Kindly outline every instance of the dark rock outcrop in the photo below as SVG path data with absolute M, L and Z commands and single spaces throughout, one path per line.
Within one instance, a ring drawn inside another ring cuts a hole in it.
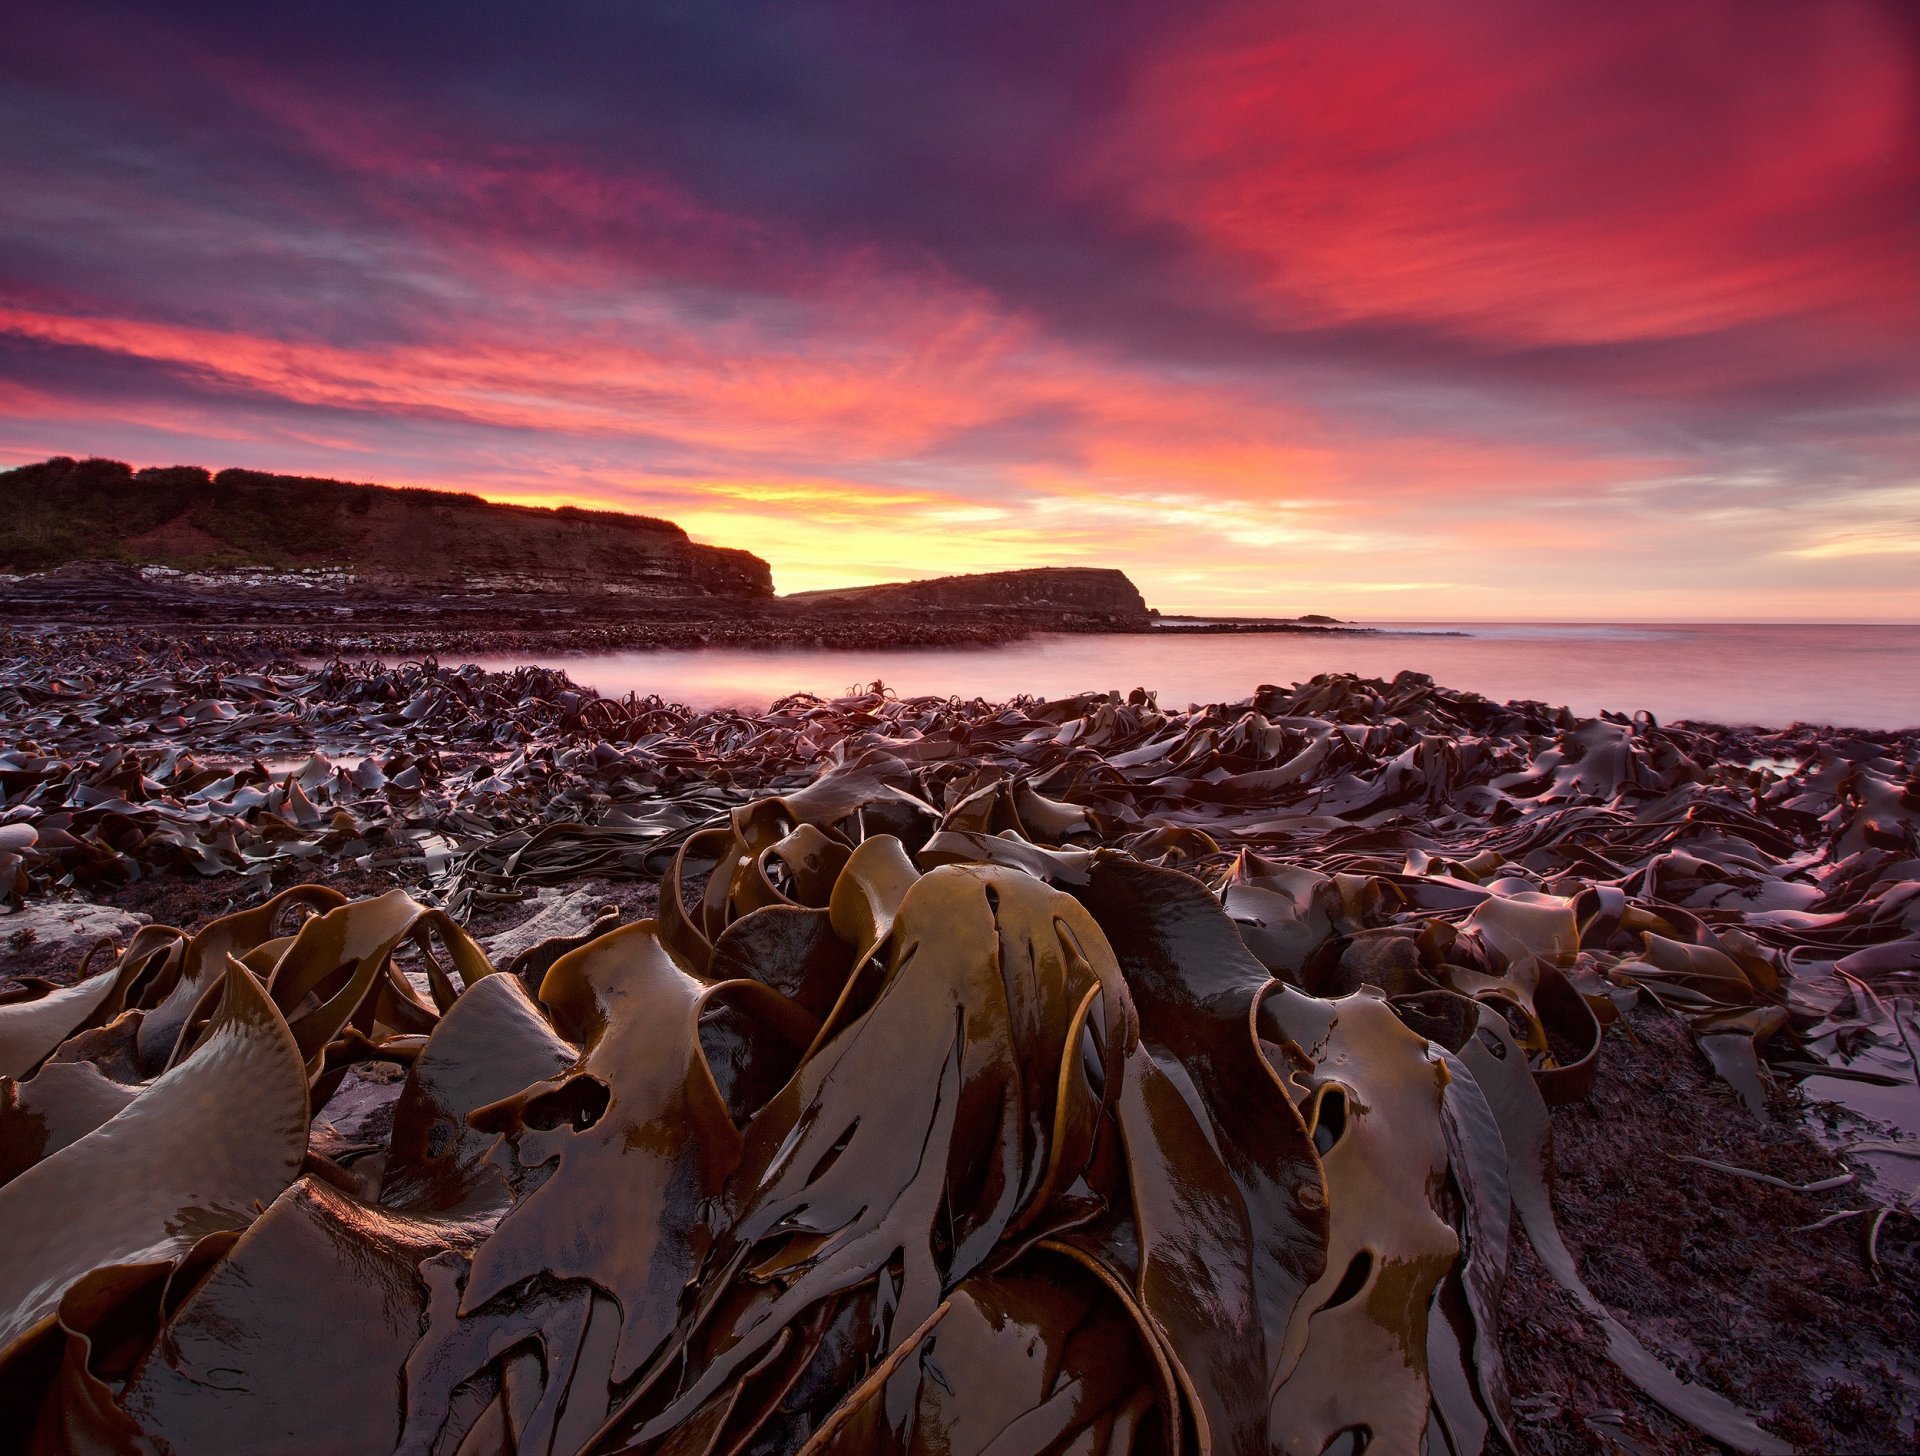
M 396 488 L 240 470 L 212 474 L 195 466 L 133 470 L 118 461 L 58 458 L 0 473 L 0 571 L 37 572 L 81 562 L 115 562 L 198 573 L 343 571 L 359 585 L 472 592 L 603 594 L 649 598 L 764 598 L 773 595 L 769 565 L 748 552 L 695 544 L 672 522 L 614 512 L 495 504 L 464 493 Z
M 813 611 L 940 610 L 1005 613 L 1049 618 L 1069 630 L 1091 626 L 1113 629 L 1140 629 L 1151 625 L 1151 615 L 1138 589 L 1121 570 L 1097 568 L 1039 568 L 800 593 L 784 599 Z

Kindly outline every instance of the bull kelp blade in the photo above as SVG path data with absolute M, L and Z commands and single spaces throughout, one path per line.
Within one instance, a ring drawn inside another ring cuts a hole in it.
M 1058 1256 L 1042 1254 L 999 1276 L 979 1276 L 962 1282 L 937 1312 L 848 1396 L 802 1449 L 806 1456 L 886 1452 L 1071 1451 L 1100 1456 L 1130 1452 L 1160 1425 L 1152 1367 L 1129 1316 L 1110 1290 L 1086 1270 Z
M 430 1222 L 386 1215 L 311 1177 L 300 1178 L 259 1217 L 178 1310 L 130 1378 L 117 1403 L 161 1449 L 185 1452 L 245 1451 L 251 1456 L 348 1456 L 392 1450 L 400 1434 L 404 1395 L 401 1367 L 422 1333 L 427 1295 L 418 1268 L 449 1247 L 445 1231 Z
M 434 1030 L 411 1068 L 395 1106 L 380 1187 L 381 1205 L 400 1211 L 447 1216 L 457 1210 L 501 1212 L 508 1202 L 508 1188 L 499 1166 L 486 1161 L 500 1134 L 471 1126 L 472 1114 L 560 1073 L 576 1061 L 580 1051 L 557 1035 L 528 992 L 511 976 L 484 976 L 460 997 Z
M 1303 1297 L 1282 1360 L 1268 1418 L 1276 1449 L 1316 1456 L 1343 1430 L 1362 1431 L 1388 1449 L 1413 1449 L 1424 1435 L 1430 1396 L 1427 1367 L 1428 1315 L 1436 1288 L 1454 1264 L 1462 1243 L 1434 1195 L 1445 1184 L 1450 1158 L 1440 1111 L 1448 1077 L 1444 1061 L 1398 1019 L 1384 999 L 1368 988 L 1330 1003 L 1334 1016 L 1314 1049 L 1314 1070 L 1299 1079 L 1309 1089 L 1308 1126 L 1325 1168 L 1330 1216 L 1326 1270 Z M 1370 1373 L 1364 1385 L 1349 1376 L 1360 1368 Z
M 27 1077 L 54 1049 L 103 1005 L 116 986 L 117 973 L 110 969 L 73 986 L 49 990 L 38 996 L 0 1005 L 0 1076 L 18 1079 Z
M 1308 1131 L 1257 1037 L 1257 1015 L 1271 982 L 1215 899 L 1190 877 L 1109 854 L 1096 857 L 1083 898 L 1116 953 L 1138 1017 L 1139 1044 L 1128 1060 L 1117 1111 L 1126 1148 L 1139 1243 L 1138 1292 L 1189 1392 L 1202 1441 L 1219 1453 L 1265 1449 L 1269 1388 L 1287 1327 L 1305 1290 L 1325 1269 L 1328 1224 L 1324 1175 Z
M 682 971 L 666 951 L 652 922 L 639 922 L 600 938 L 558 960 L 542 982 L 541 996 L 562 1035 L 582 1048 L 574 1063 L 468 1118 L 502 1134 L 513 1165 L 539 1173 L 527 1178 L 513 1205 L 477 1254 L 461 1310 L 469 1314 L 522 1280 L 541 1275 L 592 1280 L 618 1300 L 623 1313 L 615 1374 L 625 1380 L 648 1357 L 673 1326 L 681 1298 L 711 1241 L 710 1208 L 739 1158 L 740 1141 L 701 1048 L 698 1027 L 708 988 Z
M 192 1053 L 94 1131 L 29 1168 L 0 1190 L 0 1243 L 8 1252 L 0 1274 L 0 1359 L 49 1321 L 63 1292 L 79 1277 L 98 1267 L 177 1257 L 210 1232 L 243 1228 L 297 1175 L 307 1147 L 308 1098 L 304 1065 L 284 1020 L 251 974 L 229 960 L 218 1010 Z

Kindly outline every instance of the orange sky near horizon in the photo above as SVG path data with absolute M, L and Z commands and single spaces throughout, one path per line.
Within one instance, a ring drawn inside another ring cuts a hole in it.
M 1397 619 L 1920 619 L 1920 22 L 1897 4 L 1687 0 L 1657 7 L 1545 8 L 1515 0 L 1117 8 L 1102 26 L 1064 14 L 879 15 L 848 0 L 729 19 L 676 10 L 669 19 L 572 7 L 452 34 L 427 19 L 350 5 L 330 16 L 86 3 L 21 28 L 0 135 L 0 466 L 62 453 L 286 471 L 648 512 L 769 560 L 781 591 L 1042 564 L 1120 566 L 1162 610 Z

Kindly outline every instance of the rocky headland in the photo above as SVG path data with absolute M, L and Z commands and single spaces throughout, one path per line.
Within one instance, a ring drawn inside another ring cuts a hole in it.
M 696 544 L 673 522 L 619 512 L 500 504 L 461 492 L 400 488 L 235 469 L 217 472 L 189 466 L 135 469 L 118 460 L 57 458 L 0 473 L 0 568 L 16 574 L 110 562 L 136 569 L 149 581 L 187 587 L 234 589 L 303 586 L 310 591 L 346 581 L 378 593 L 442 592 L 528 594 L 579 593 L 648 599 L 769 598 L 774 592 L 768 563 L 746 551 Z
M 792 594 L 785 599 L 793 608 L 822 613 L 873 610 L 893 612 L 923 610 L 1027 614 L 1062 624 L 1054 630 L 1143 630 L 1153 625 L 1153 615 L 1134 583 L 1120 570 L 1095 568 L 1038 568 L 1005 572 L 983 573 Z
M 583 652 L 642 648 L 983 646 L 1048 632 L 1354 630 L 1325 620 L 1162 623 L 1123 571 L 1043 567 L 776 596 L 768 563 L 745 551 L 696 543 L 672 522 L 614 512 L 498 504 L 470 495 L 245 471 L 176 467 L 137 469 L 116 460 L 58 458 L 0 473 L 0 623 L 44 630 L 189 626 L 215 644 L 269 644 L 288 654 L 466 655 Z

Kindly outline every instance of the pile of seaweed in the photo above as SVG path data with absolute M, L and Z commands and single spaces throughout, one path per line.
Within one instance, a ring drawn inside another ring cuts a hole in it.
M 1661 1362 L 1591 1293 L 1553 1222 L 1548 1109 L 1589 1095 L 1608 1024 L 1642 1000 L 1684 1023 L 1707 1062 L 1757 1111 L 1806 1073 L 1911 1089 L 1920 930 L 1920 735 L 1660 725 L 1342 676 L 1175 712 L 1141 692 L 998 704 L 867 694 L 789 699 L 753 716 L 598 697 L 554 673 L 349 664 L 254 667 L 111 652 L 21 665 L 0 689 L 0 889 L 30 898 L 186 871 L 238 882 L 256 903 L 190 933 L 155 925 L 65 986 L 26 981 L 0 1010 L 0 1396 L 19 1445 L 37 1450 L 1286 1452 L 1519 1449 L 1498 1334 L 1501 1285 L 1518 1234 L 1603 1336 L 1623 1377 L 1696 1430 L 1740 1452 L 1790 1449 L 1751 1413 Z M 655 917 L 600 922 L 496 966 L 460 924 L 487 904 L 593 875 L 659 882 Z M 314 883 L 345 865 L 385 869 L 411 886 L 356 900 Z M 1857 1209 L 1867 1256 L 1907 1198 Z

